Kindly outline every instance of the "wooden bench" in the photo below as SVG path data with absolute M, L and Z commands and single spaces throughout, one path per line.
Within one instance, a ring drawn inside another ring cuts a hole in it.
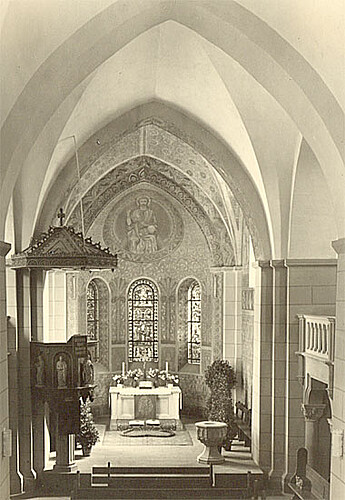
M 92 467 L 91 476 L 83 474 L 83 478 L 77 470 L 75 485 L 71 493 L 71 500 L 84 499 L 111 499 L 138 498 L 153 500 L 160 498 L 170 499 L 217 498 L 266 498 L 266 492 L 265 488 L 266 482 L 264 477 L 258 477 L 250 472 L 240 474 L 236 474 L 234 478 L 227 474 L 218 481 L 213 466 L 175 467 L 112 467 L 108 461 L 108 465 L 103 467 L 97 466 Z
M 308 452 L 304 447 L 297 450 L 297 462 L 296 471 L 288 485 L 293 494 L 292 500 L 328 500 L 330 497 L 330 487 L 329 482 L 325 479 L 307 464 Z
M 236 424 L 238 428 L 238 436 L 239 440 L 244 441 L 246 446 L 251 447 L 251 409 L 249 409 L 241 402 L 240 401 L 236 402 L 236 409 L 235 413 L 236 417 Z
M 91 482 L 91 486 L 106 486 L 110 488 L 130 488 L 134 482 L 133 478 L 139 479 L 140 488 L 154 488 L 167 487 L 171 484 L 173 488 L 176 483 L 184 483 L 183 486 L 191 488 L 212 486 L 213 482 L 213 467 L 202 466 L 190 468 L 178 467 L 132 467 L 128 468 L 114 467 L 113 468 L 109 461 L 107 467 L 100 467 L 96 466 L 92 467 Z

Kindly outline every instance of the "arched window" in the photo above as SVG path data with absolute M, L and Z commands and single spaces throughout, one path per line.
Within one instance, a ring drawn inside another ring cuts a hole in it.
M 188 291 L 188 363 L 193 364 L 200 364 L 201 342 L 201 289 L 199 283 L 193 282 Z
M 88 341 L 97 341 L 99 338 L 99 309 L 98 290 L 97 286 L 94 281 L 90 281 L 87 290 L 87 333 Z
M 156 286 L 150 281 L 145 279 L 141 279 L 134 282 L 129 289 L 128 298 L 128 323 L 129 327 L 128 346 L 128 357 L 129 361 L 141 361 L 145 359 L 148 361 L 158 361 L 158 292 Z

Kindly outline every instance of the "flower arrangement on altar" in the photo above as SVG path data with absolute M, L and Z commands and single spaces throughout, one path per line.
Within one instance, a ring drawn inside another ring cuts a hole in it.
M 139 368 L 132 370 L 125 371 L 127 372 L 121 374 L 117 374 L 112 377 L 116 385 L 130 383 L 135 383 L 141 379 L 142 379 L 144 375 L 143 371 Z
M 179 385 L 179 380 L 178 375 L 171 374 L 165 370 L 161 370 L 150 368 L 147 373 L 148 378 L 161 381 L 165 383 L 171 383 L 175 385 Z
M 161 370 L 153 368 L 150 368 L 145 372 L 139 368 L 132 370 L 128 370 L 120 374 L 115 374 L 112 378 L 116 386 L 117 385 L 136 385 L 139 380 L 143 380 L 146 374 L 147 380 L 151 380 L 155 382 L 156 385 L 164 385 L 168 384 L 179 385 L 179 379 L 178 375 L 169 373 L 165 370 Z

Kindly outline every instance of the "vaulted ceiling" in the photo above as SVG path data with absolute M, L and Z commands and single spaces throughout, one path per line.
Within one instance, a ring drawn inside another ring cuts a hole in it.
M 252 0 L 96 0 L 49 0 L 49 4 L 44 0 L 13 0 L 3 2 L 1 49 L 1 202 L 0 238 L 4 239 L 6 216 L 9 227 L 8 206 L 12 205 L 15 245 L 17 250 L 23 249 L 41 222 L 42 212 L 55 189 L 63 194 L 68 187 L 61 180 L 70 176 L 70 189 L 75 185 L 74 136 L 76 140 L 84 176 L 87 164 L 100 159 L 111 142 L 115 151 L 146 120 L 160 120 L 161 126 L 204 160 L 208 173 L 204 179 L 196 180 L 199 167 L 191 162 L 184 174 L 202 190 L 216 207 L 215 196 L 223 201 L 217 208 L 225 221 L 233 216 L 233 198 L 240 204 L 254 239 L 262 239 L 255 255 L 260 258 L 307 257 L 333 257 L 329 241 L 345 235 L 344 105 L 344 15 L 342 1 Z M 128 141 L 121 162 L 144 153 L 139 148 L 133 152 Z M 164 142 L 162 138 L 152 156 L 164 161 Z M 212 196 L 207 179 L 211 178 L 217 191 Z

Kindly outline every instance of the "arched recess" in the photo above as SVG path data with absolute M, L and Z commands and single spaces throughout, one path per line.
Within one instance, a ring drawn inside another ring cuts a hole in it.
M 210 132 L 204 125 L 170 104 L 156 101 L 152 101 L 138 106 L 119 117 L 110 121 L 107 125 L 93 135 L 80 147 L 78 152 L 81 169 L 86 174 L 90 167 L 99 168 L 99 164 L 106 161 L 110 141 L 119 141 L 125 136 L 147 123 L 157 122 L 163 130 L 168 131 L 190 147 L 208 163 L 211 169 L 215 168 L 232 192 L 243 212 L 245 220 L 251 235 L 256 259 L 270 259 L 273 255 L 271 234 L 267 217 L 258 191 L 246 169 L 239 160 L 221 140 Z M 50 225 L 56 214 L 56 208 L 62 205 L 59 193 L 70 192 L 72 186 L 76 184 L 75 163 L 74 155 L 56 178 L 50 190 L 46 194 L 38 215 L 35 228 L 35 233 L 40 233 Z M 112 154 L 108 157 L 109 170 L 126 161 L 128 157 L 122 152 L 122 159 L 117 161 Z M 140 142 L 133 149 L 133 139 L 131 145 L 131 157 L 140 155 Z M 163 162 L 167 161 L 164 157 L 160 158 L 159 151 L 155 151 L 153 156 Z M 102 145 L 96 148 L 97 140 Z M 174 167 L 174 156 L 170 162 Z M 90 151 L 94 152 L 90 160 Z
M 311 406 L 316 405 L 324 405 L 324 409 L 320 418 L 314 424 L 317 429 L 315 437 L 318 441 L 315 443 L 317 460 L 314 468 L 322 477 L 328 481 L 330 481 L 331 451 L 331 437 L 330 420 L 332 417 L 332 412 L 331 403 L 327 389 L 327 384 L 313 378 L 309 377 L 308 382 L 308 388 L 306 392 L 306 403 Z
M 102 278 L 96 277 L 88 281 L 86 289 L 86 330 L 88 334 L 88 344 L 92 359 L 95 364 L 96 372 L 102 371 L 102 367 L 107 370 L 110 368 L 110 297 L 108 285 Z M 93 296 L 94 300 L 91 302 Z

